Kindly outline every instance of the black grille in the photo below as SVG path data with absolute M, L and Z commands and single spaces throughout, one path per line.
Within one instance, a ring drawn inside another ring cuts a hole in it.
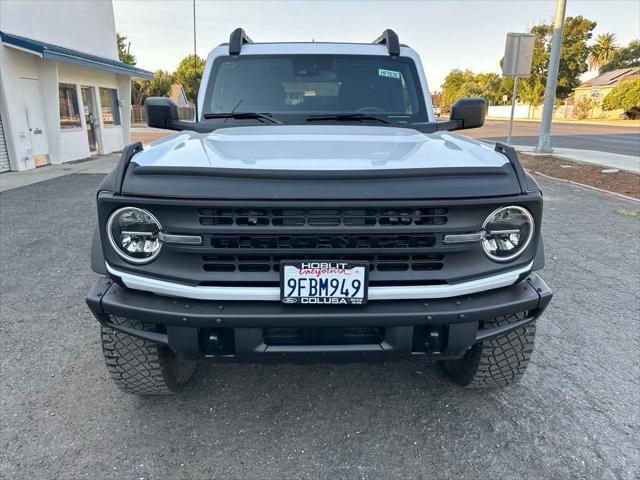
M 209 255 L 203 256 L 203 269 L 208 272 L 280 272 L 280 261 L 320 260 L 368 261 L 370 271 L 388 272 L 397 271 L 430 271 L 442 269 L 444 255 L 438 254 L 403 255 L 366 255 L 352 254 L 347 256 L 333 255 L 325 256 L 311 255 L 279 256 L 243 255 L 239 256 L 231 255 Z
M 423 234 L 407 235 L 363 235 L 318 234 L 314 235 L 211 235 L 208 244 L 215 249 L 303 249 L 310 250 L 327 248 L 336 250 L 343 249 L 404 249 L 427 248 L 435 246 L 436 236 Z
M 299 209 L 265 208 L 245 209 L 233 208 L 201 208 L 199 212 L 199 221 L 201 225 L 210 226 L 234 226 L 265 227 L 269 226 L 296 227 L 326 227 L 337 226 L 348 227 L 371 226 L 385 226 L 394 227 L 428 225 L 443 225 L 447 223 L 448 208 L 311 208 Z

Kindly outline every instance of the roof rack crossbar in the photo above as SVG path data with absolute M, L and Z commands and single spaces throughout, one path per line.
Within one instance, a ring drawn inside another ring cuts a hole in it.
M 230 34 L 229 47 L 229 55 L 238 55 L 241 53 L 242 45 L 244 44 L 253 43 L 251 39 L 246 35 L 245 31 L 241 28 L 237 28 Z
M 373 43 L 376 44 L 386 44 L 390 56 L 400 56 L 400 48 L 399 37 L 394 31 L 390 29 L 386 29 L 381 36 L 375 39 Z

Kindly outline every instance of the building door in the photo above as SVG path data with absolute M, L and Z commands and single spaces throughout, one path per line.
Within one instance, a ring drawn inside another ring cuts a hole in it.
M 0 115 L 0 172 L 10 171 L 10 166 L 7 148 L 6 145 L 3 127 L 1 113 Z
M 89 148 L 91 153 L 95 153 L 98 151 L 97 132 L 99 120 L 95 114 L 96 110 L 94 90 L 92 87 L 81 87 L 82 95 L 83 109 L 85 117 L 86 128 L 88 139 Z
M 26 134 L 24 138 L 27 143 L 28 156 L 32 156 L 35 166 L 37 167 L 49 164 L 49 152 L 47 135 L 44 129 L 45 123 L 42 100 L 38 80 L 30 78 L 20 78 L 21 83 L 25 118 L 27 130 Z

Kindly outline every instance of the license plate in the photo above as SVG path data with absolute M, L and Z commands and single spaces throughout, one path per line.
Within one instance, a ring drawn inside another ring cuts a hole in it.
M 281 267 L 281 301 L 286 304 L 343 305 L 363 305 L 367 300 L 368 264 L 357 262 L 327 261 L 302 261 L 300 262 L 282 262 Z

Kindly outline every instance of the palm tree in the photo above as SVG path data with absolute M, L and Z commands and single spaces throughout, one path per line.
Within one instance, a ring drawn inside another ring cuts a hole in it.
M 591 46 L 589 55 L 587 59 L 589 70 L 594 70 L 599 69 L 600 66 L 605 64 L 610 61 L 614 53 L 618 47 L 616 43 L 616 37 L 614 33 L 599 34 L 593 47 Z

